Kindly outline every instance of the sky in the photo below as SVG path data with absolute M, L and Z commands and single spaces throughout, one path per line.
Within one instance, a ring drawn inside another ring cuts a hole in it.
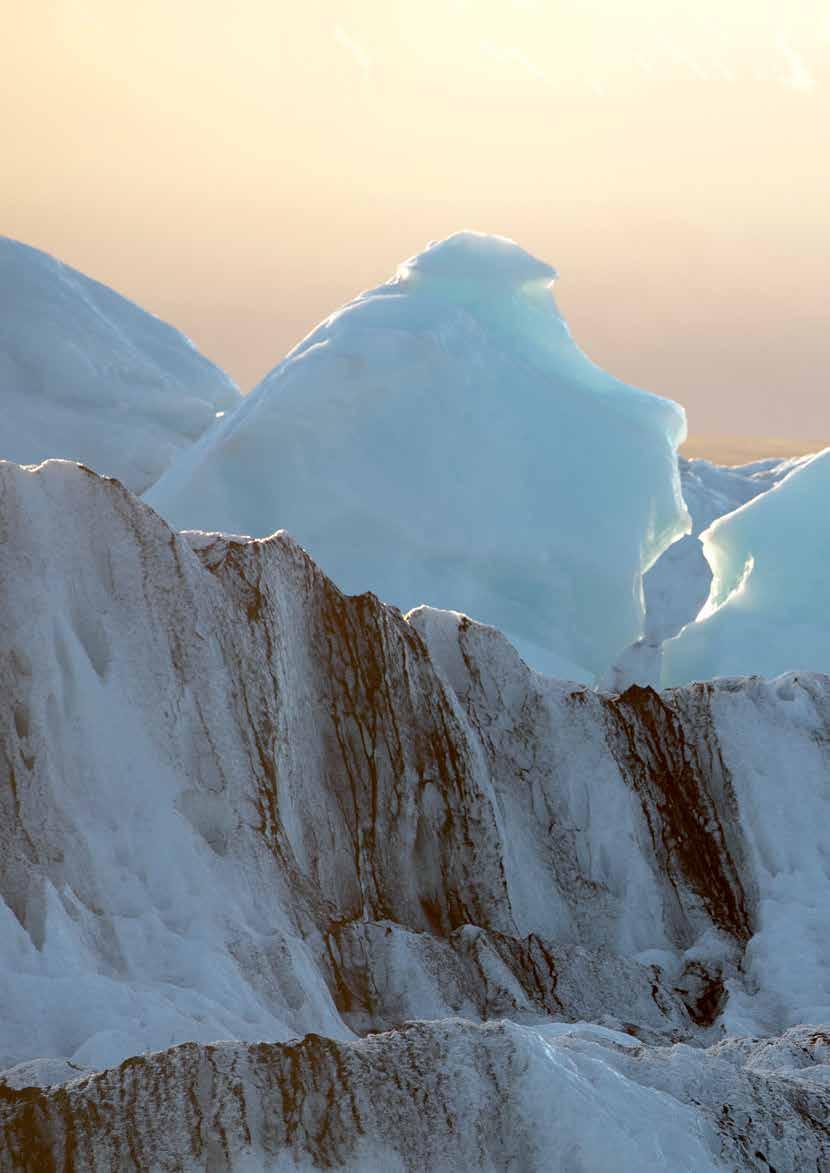
M 0 232 L 51 252 L 175 324 L 248 390 L 315 324 L 343 301 L 392 275 L 399 261 L 454 230 L 468 228 L 508 235 L 559 270 L 556 297 L 578 343 L 595 361 L 624 380 L 679 400 L 687 409 L 693 451 L 801 450 L 830 443 L 828 272 L 830 236 L 830 2 L 758 0 L 569 0 L 302 0 L 141 0 L 7 0 L 0 54 Z

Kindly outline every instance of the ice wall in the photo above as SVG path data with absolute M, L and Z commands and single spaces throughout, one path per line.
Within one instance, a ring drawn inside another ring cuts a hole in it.
M 827 619 L 830 536 L 827 513 L 830 502 L 830 448 L 800 464 L 774 488 L 716 521 L 701 536 L 704 552 L 714 574 L 709 597 L 696 622 L 689 624 L 677 637 L 663 645 L 663 678 L 665 685 L 715 677 L 757 674 L 771 677 L 789 670 L 830 671 L 830 626 Z
M 146 499 L 176 526 L 263 535 L 286 527 L 348 593 L 370 590 L 405 609 L 424 603 L 460 610 L 505 630 L 536 667 L 587 680 L 606 667 L 615 653 L 642 633 L 641 574 L 689 524 L 680 493 L 675 448 L 685 435 L 684 411 L 672 402 L 627 386 L 595 367 L 575 345 L 550 293 L 556 271 L 505 238 L 462 232 L 434 244 L 401 265 L 391 281 L 360 296 L 324 321 L 271 372 L 230 419 L 177 462 Z
M 116 476 L 135 492 L 143 491 L 161 475 L 175 456 L 213 424 L 217 412 L 235 408 L 241 395 L 233 382 L 194 348 L 186 336 L 113 291 L 43 252 L 0 236 L 0 400 L 3 416 L 0 457 L 30 465 L 55 456 L 81 461 L 102 473 Z

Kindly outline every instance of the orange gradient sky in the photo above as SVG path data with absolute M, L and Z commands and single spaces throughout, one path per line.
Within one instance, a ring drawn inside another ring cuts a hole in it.
M 581 347 L 618 377 L 679 400 L 688 410 L 691 435 L 703 443 L 815 447 L 830 442 L 828 271 L 830 234 L 830 5 L 809 0 L 701 0 L 697 3 L 521 0 L 307 0 L 300 4 L 271 0 L 142 0 L 33 0 L 6 8 L 0 55 L 2 163 L 0 231 L 54 253 L 177 325 L 248 390 L 320 318 L 353 294 L 390 276 L 401 259 L 462 226 L 506 234 L 560 269 L 557 298 Z

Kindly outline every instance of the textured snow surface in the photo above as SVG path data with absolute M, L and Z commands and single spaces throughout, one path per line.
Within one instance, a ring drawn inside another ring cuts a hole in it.
M 232 410 L 242 398 L 233 381 L 198 352 L 184 335 L 120 295 L 42 252 L 0 236 L 0 400 L 3 416 L 0 456 L 26 465 L 56 456 L 78 460 L 104 474 L 115 475 L 137 493 L 152 485 L 177 455 L 214 423 L 216 412 Z
M 121 1067 L 55 1087 L 5 1092 L 0 1099 L 3 1168 L 203 1170 L 360 1170 L 366 1173 L 422 1173 L 426 1170 L 609 1173 L 691 1173 L 825 1170 L 830 1153 L 827 1130 L 830 1034 L 802 1028 L 775 1040 L 733 1040 L 707 1048 L 643 1046 L 624 1034 L 585 1025 L 530 1028 L 507 1022 L 479 1025 L 453 1021 L 414 1024 L 356 1042 L 336 1043 L 313 1035 L 293 1045 L 192 1044 L 130 1060 Z
M 550 287 L 556 272 L 504 238 L 468 233 L 455 234 L 404 263 L 391 281 L 362 295 L 324 321 L 254 390 L 237 412 L 178 462 L 146 498 L 176 527 L 265 535 L 286 527 L 345 591 L 370 590 L 404 609 L 423 603 L 454 608 L 509 632 L 535 667 L 588 681 L 643 632 L 641 574 L 689 524 L 680 494 L 675 448 L 685 435 L 685 414 L 676 404 L 622 384 L 591 363 L 576 346 L 555 305 Z
M 827 507 L 830 500 L 830 448 L 805 461 L 800 461 L 774 489 L 711 524 L 700 537 L 713 576 L 708 600 L 697 621 L 664 647 L 663 678 L 668 683 L 749 673 L 770 676 L 789 669 L 830 672 L 830 626 L 827 615 L 830 536 Z
M 459 614 L 422 608 L 405 618 L 370 595 L 344 597 L 286 534 L 260 541 L 175 532 L 119 484 L 62 461 L 28 470 L 0 461 L 0 1068 L 0 1168 L 305 1169 L 825 1169 L 830 1162 L 829 939 L 827 935 L 830 679 L 806 674 L 611 695 L 544 678 L 526 667 L 504 636 Z

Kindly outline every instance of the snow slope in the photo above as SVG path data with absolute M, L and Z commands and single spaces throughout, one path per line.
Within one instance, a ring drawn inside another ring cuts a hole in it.
M 242 397 L 230 379 L 196 350 L 185 336 L 105 286 L 37 250 L 0 236 L 0 397 L 4 419 L 0 456 L 26 465 L 59 456 L 81 461 L 101 472 L 117 476 L 134 491 L 141 492 L 158 478 L 176 456 L 212 425 L 217 412 L 234 409 Z
M 827 507 L 830 502 L 830 449 L 797 463 L 772 490 L 713 522 L 701 536 L 703 550 L 713 574 L 708 600 L 697 619 L 664 647 L 663 678 L 666 683 L 750 673 L 771 676 L 792 668 L 830 672 L 830 628 L 827 621 L 827 570 L 830 563 L 830 527 L 827 521 Z
M 627 1169 L 824 1168 L 830 1160 L 828 1052 L 830 965 L 825 919 L 830 875 L 825 847 L 830 679 L 803 675 L 609 695 L 546 679 L 529 670 L 501 634 L 457 614 L 420 609 L 407 619 L 372 596 L 344 597 L 286 534 L 262 541 L 176 532 L 120 485 L 63 461 L 31 470 L 0 462 L 0 992 L 0 1168 L 420 1168 Z
M 285 526 L 348 592 L 369 589 L 403 609 L 425 603 L 452 607 L 507 630 L 535 666 L 586 681 L 605 668 L 618 651 L 642 634 L 641 574 L 689 524 L 679 491 L 675 448 L 686 432 L 679 406 L 625 385 L 598 369 L 577 349 L 551 295 L 555 271 L 504 238 L 466 232 L 450 236 L 402 264 L 393 280 L 355 299 L 323 322 L 264 380 L 232 417 L 179 461 L 146 497 L 176 527 L 215 529 L 261 536 Z

